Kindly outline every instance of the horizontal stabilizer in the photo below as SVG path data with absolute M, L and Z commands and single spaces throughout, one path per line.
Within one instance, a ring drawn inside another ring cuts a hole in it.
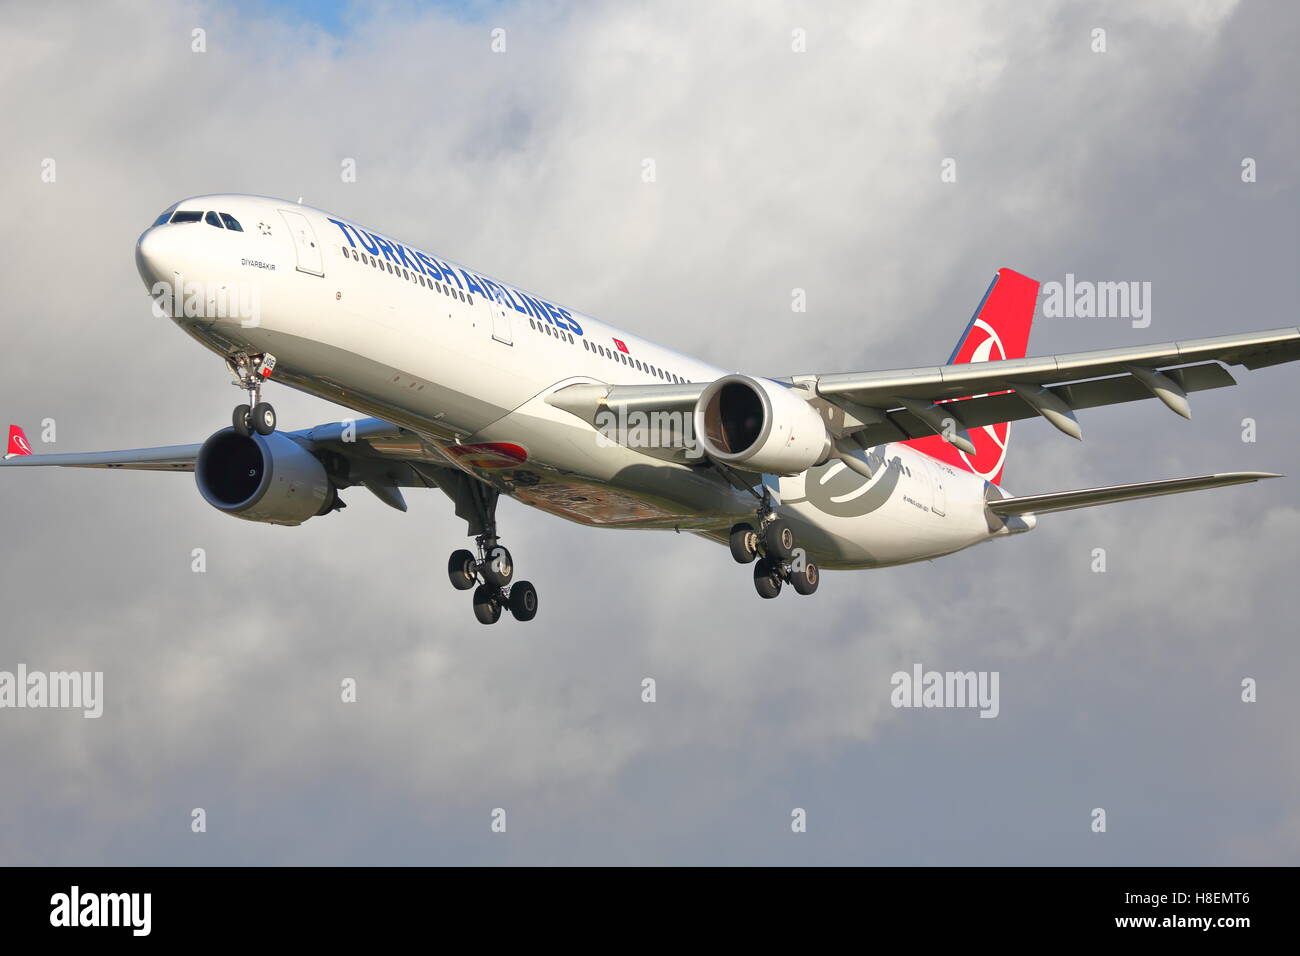
M 1111 503 L 1248 483 L 1270 478 L 1283 477 L 1279 474 L 1260 472 L 1231 472 L 1208 475 L 1102 487 L 1096 488 L 993 500 L 987 503 L 988 509 L 998 516 L 1038 514 L 1070 510 Z

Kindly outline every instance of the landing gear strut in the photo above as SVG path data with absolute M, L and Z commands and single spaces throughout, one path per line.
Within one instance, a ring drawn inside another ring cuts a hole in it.
M 508 549 L 499 543 L 495 526 L 495 510 L 498 492 L 478 482 L 466 481 L 444 489 L 456 501 L 458 514 L 468 512 L 472 534 L 476 529 L 476 553 L 466 549 L 455 550 L 448 561 L 448 577 L 457 590 L 473 590 L 473 608 L 476 619 L 483 624 L 495 624 L 507 608 L 517 621 L 531 621 L 538 611 L 537 589 L 529 581 L 513 581 L 514 570 L 513 559 Z
M 770 495 L 765 488 L 757 513 L 756 524 L 738 523 L 731 528 L 729 542 L 732 557 L 739 563 L 746 564 L 757 561 L 753 572 L 755 588 L 760 596 L 766 599 L 776 598 L 787 581 L 800 595 L 810 595 L 816 591 L 819 581 L 819 570 L 796 545 L 794 531 L 788 522 L 780 518 L 772 507 Z
M 270 376 L 276 364 L 276 358 L 269 353 L 250 354 L 239 352 L 227 358 L 226 363 L 228 368 L 235 377 L 233 384 L 248 392 L 249 402 L 235 407 L 232 417 L 232 426 L 237 433 L 246 437 L 255 432 L 262 435 L 271 435 L 276 429 L 276 414 L 272 405 L 261 401 L 261 385 Z

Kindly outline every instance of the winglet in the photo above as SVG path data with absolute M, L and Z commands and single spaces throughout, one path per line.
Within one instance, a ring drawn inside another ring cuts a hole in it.
M 30 444 L 21 426 L 10 424 L 9 429 L 7 449 L 4 458 L 6 459 L 18 456 L 28 456 L 33 454 Z

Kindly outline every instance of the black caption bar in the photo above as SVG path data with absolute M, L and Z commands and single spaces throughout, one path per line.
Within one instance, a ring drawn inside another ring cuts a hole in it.
M 147 940 L 216 942 L 274 938 L 323 941 L 400 939 L 435 926 L 504 930 L 567 926 L 566 937 L 616 930 L 656 936 L 698 920 L 735 936 L 759 936 L 785 928 L 794 933 L 840 931 L 865 940 L 885 931 L 920 933 L 926 944 L 948 937 L 988 940 L 1096 936 L 1168 939 L 1176 944 L 1196 937 L 1228 942 L 1257 931 L 1276 932 L 1286 927 L 1294 873 L 1288 869 L 1201 868 L 1109 869 L 1043 868 L 830 869 L 624 870 L 598 874 L 583 870 L 200 868 L 10 868 L 1 870 L 0 912 L 7 941 L 74 939 L 78 946 L 117 945 Z

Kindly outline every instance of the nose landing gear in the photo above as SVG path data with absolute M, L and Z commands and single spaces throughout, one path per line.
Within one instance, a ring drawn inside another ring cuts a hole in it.
M 239 352 L 227 358 L 226 363 L 228 368 L 235 377 L 233 384 L 248 392 L 249 402 L 235 407 L 232 417 L 232 426 L 237 433 L 246 437 L 255 432 L 262 435 L 271 435 L 276 429 L 276 414 L 272 405 L 261 401 L 260 391 L 263 382 L 270 377 L 276 363 L 275 357 L 269 353 L 250 354 Z

